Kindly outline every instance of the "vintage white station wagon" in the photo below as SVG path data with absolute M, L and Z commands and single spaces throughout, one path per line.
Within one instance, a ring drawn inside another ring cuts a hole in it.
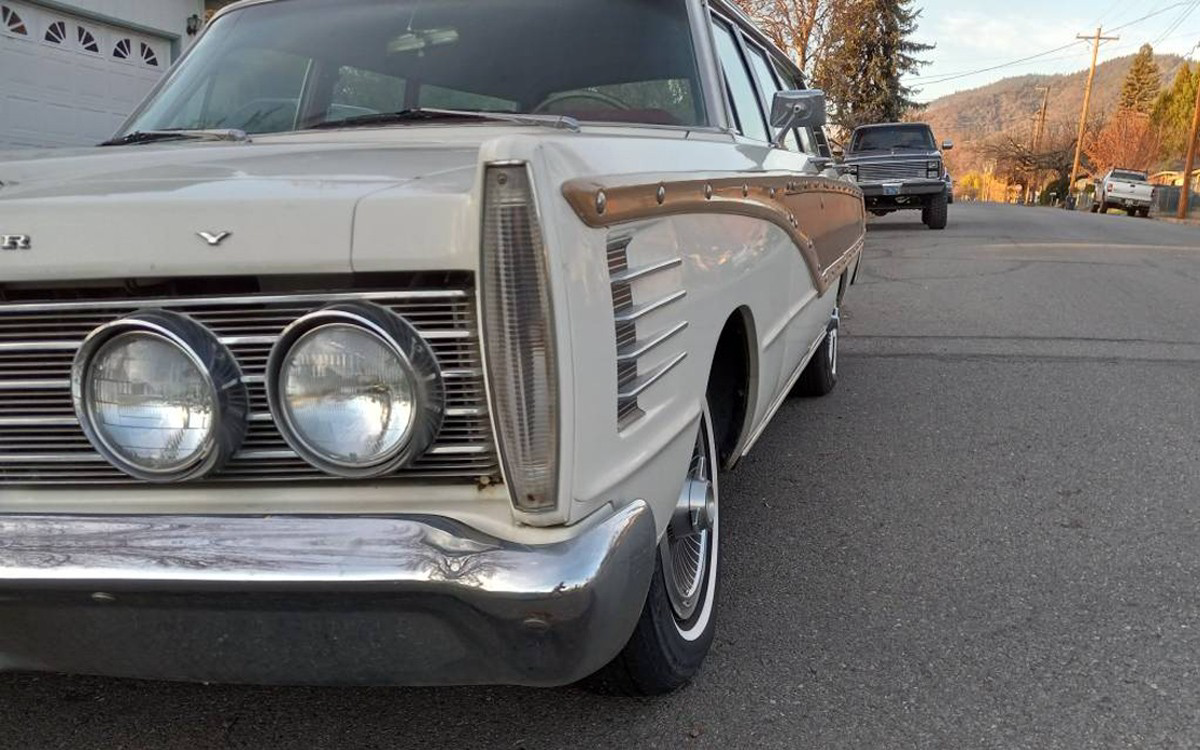
M 12 154 L 0 164 L 0 667 L 178 680 L 326 684 L 569 683 L 586 678 L 624 692 L 662 693 L 695 675 L 713 638 L 720 560 L 718 472 L 748 453 L 789 393 L 825 394 L 836 384 L 839 302 L 856 273 L 864 236 L 862 193 L 831 167 L 823 135 L 824 97 L 803 89 L 797 69 L 724 0 L 249 0 L 225 9 L 110 143 L 84 151 Z

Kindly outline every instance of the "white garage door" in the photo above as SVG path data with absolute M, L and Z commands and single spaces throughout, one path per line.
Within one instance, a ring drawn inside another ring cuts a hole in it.
M 93 145 L 109 137 L 161 76 L 171 61 L 169 40 L 49 10 L 29 3 L 0 0 L 0 149 L 29 147 Z

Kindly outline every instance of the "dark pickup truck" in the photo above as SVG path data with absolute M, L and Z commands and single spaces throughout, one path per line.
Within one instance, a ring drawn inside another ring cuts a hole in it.
M 948 205 L 951 201 L 951 184 L 946 172 L 941 152 L 954 146 L 947 140 L 939 150 L 929 125 L 921 123 L 884 123 L 857 127 L 853 132 L 843 158 L 844 170 L 853 176 L 863 192 L 866 208 L 876 215 L 882 216 L 897 210 L 921 209 L 923 223 L 931 229 L 945 229 L 948 219 Z

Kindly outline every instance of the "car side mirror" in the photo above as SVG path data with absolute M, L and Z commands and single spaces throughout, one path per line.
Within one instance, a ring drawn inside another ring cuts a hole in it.
M 954 145 L 952 140 L 945 140 L 942 144 L 942 151 L 948 151 L 953 149 Z
M 774 97 L 771 112 L 771 127 L 778 133 L 773 142 L 777 147 L 782 145 L 788 131 L 794 128 L 822 127 L 826 122 L 825 96 L 823 91 L 812 89 L 807 90 L 786 90 L 777 92 Z

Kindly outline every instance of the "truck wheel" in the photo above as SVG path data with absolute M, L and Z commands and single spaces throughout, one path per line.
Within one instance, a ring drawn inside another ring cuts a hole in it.
M 935 230 L 942 230 L 947 226 L 948 220 L 948 204 L 946 194 L 943 192 L 932 197 L 922 211 L 922 217 L 923 221 L 928 228 Z
M 1099 208 L 1098 212 L 1101 214 L 1107 214 L 1109 207 L 1107 202 L 1101 202 Z
M 696 442 L 674 514 L 659 545 L 656 568 L 641 616 L 628 643 L 616 657 L 589 680 L 590 686 L 600 692 L 639 696 L 661 695 L 682 687 L 695 676 L 710 648 L 715 630 L 715 608 L 718 583 L 719 543 L 717 474 L 719 463 L 709 407 L 706 401 L 697 432 Z
M 1141 218 L 1148 218 L 1150 211 L 1149 207 L 1139 209 L 1138 214 Z
M 1127 208 L 1126 210 L 1127 216 L 1132 217 L 1136 217 L 1138 213 L 1138 209 L 1134 208 Z
M 838 373 L 838 352 L 840 317 L 840 310 L 835 307 L 824 339 L 798 380 L 792 392 L 793 395 L 805 397 L 819 397 L 827 395 L 832 392 L 837 383 Z

